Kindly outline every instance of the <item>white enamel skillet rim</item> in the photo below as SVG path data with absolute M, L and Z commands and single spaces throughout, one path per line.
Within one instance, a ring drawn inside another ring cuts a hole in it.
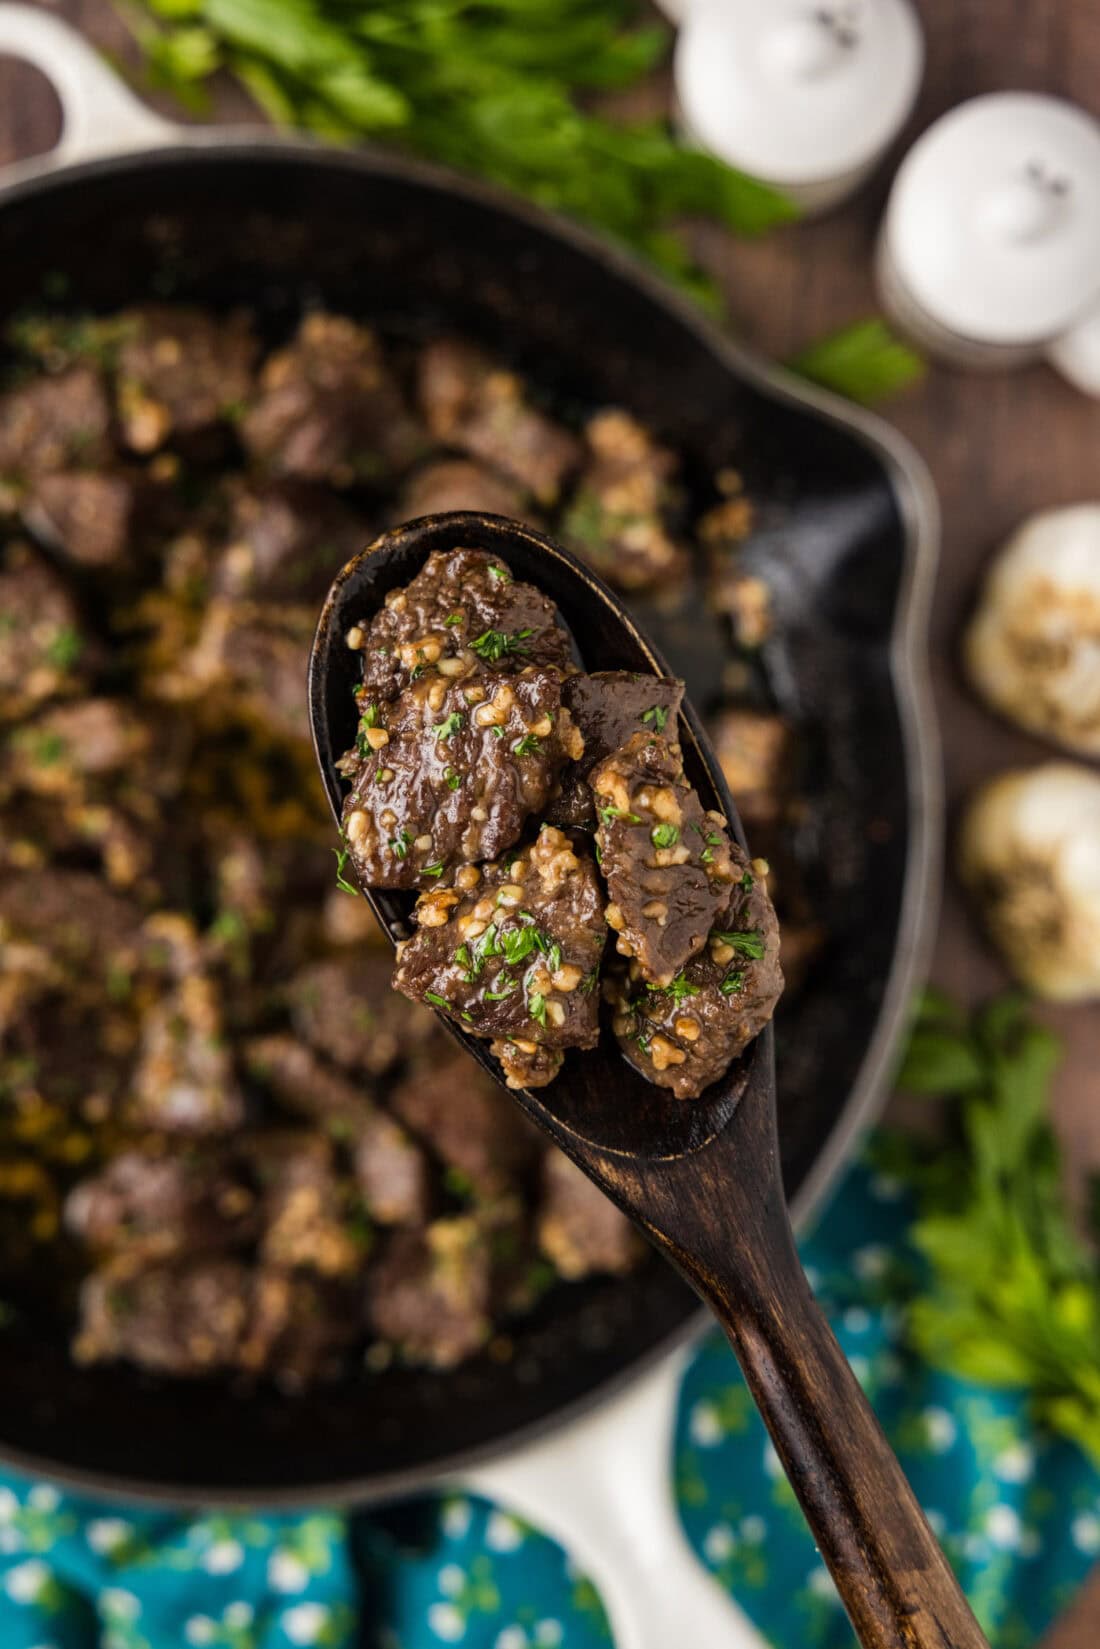
M 618 1649 L 654 1649 L 677 1633 L 696 1644 L 760 1642 L 699 1566 L 685 1543 L 672 1501 L 667 1463 L 677 1392 L 689 1345 L 706 1320 L 699 1318 L 588 1400 L 555 1413 L 553 1427 L 505 1439 L 483 1459 L 464 1461 L 459 1447 L 437 1470 L 371 1485 L 371 1498 L 444 1483 L 487 1495 L 558 1537 L 594 1579 L 608 1607 Z M 922 975 L 934 924 L 942 809 L 938 751 L 923 652 L 926 615 L 937 548 L 938 522 L 932 487 L 920 461 L 900 438 L 879 420 L 774 370 L 731 343 L 654 277 L 589 235 L 463 180 L 453 180 L 454 192 L 530 217 L 630 281 L 696 333 L 733 373 L 779 401 L 812 408 L 823 421 L 855 432 L 888 472 L 907 531 L 907 563 L 893 630 L 890 664 L 903 729 L 909 778 L 910 840 L 898 945 L 878 1022 L 847 1105 L 795 1198 L 794 1217 L 804 1222 L 829 1187 L 879 1104 L 914 985 Z M 0 3 L 0 50 L 32 62 L 52 80 L 63 108 L 61 143 L 50 155 L 13 167 L 0 181 L 0 206 L 37 182 L 79 166 L 92 178 L 109 157 L 212 148 L 317 150 L 270 134 L 178 127 L 145 110 L 76 33 L 45 11 Z M 209 1503 L 208 1494 L 157 1491 L 146 1483 L 101 1478 L 64 1469 L 64 1463 L 4 1450 L 12 1465 L 57 1477 L 85 1490 L 137 1498 Z M 254 1503 L 291 1505 L 340 1498 L 347 1485 L 311 1486 L 308 1495 L 290 1488 L 249 1494 Z M 333 155 L 334 165 L 394 165 L 390 159 Z M 401 162 L 408 174 L 439 180 L 436 169 Z

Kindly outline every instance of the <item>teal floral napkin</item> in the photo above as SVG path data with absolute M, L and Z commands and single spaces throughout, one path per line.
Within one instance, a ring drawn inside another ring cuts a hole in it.
M 428 1500 L 392 1513 L 183 1515 L 101 1503 L 9 1475 L 0 1478 L 0 1646 L 4 1649 L 292 1649 L 309 1644 L 341 1649 L 437 1649 L 441 1643 L 483 1649 L 607 1649 L 611 1637 L 598 1594 L 553 1542 L 501 1509 L 464 1497 Z M 836 1331 L 893 1441 L 995 1649 L 1027 1649 L 1078 1588 L 1100 1548 L 1100 1476 L 1077 1450 L 1034 1433 L 1018 1395 L 981 1389 L 930 1370 L 905 1354 L 900 1337 L 901 1309 L 920 1279 L 919 1262 L 905 1240 L 910 1208 L 900 1185 L 861 1165 L 852 1170 L 804 1248 L 804 1258 Z M 725 1343 L 716 1335 L 703 1343 L 685 1377 L 673 1466 L 685 1528 L 700 1557 L 778 1649 L 851 1649 L 852 1635 Z

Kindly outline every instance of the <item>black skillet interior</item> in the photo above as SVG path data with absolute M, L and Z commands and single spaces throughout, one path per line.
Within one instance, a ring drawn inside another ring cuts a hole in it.
M 777 1026 L 782 1153 L 788 1189 L 797 1190 L 842 1114 L 877 1020 L 896 945 L 909 839 L 906 758 L 889 664 L 888 639 L 905 560 L 906 531 L 883 459 L 856 434 L 744 382 L 679 311 L 581 241 L 555 233 L 541 218 L 395 162 L 244 145 L 109 162 L 12 191 L 0 209 L 0 317 L 46 295 L 59 306 L 116 308 L 149 296 L 255 306 L 275 336 L 290 327 L 304 304 L 320 303 L 373 320 L 393 335 L 456 330 L 498 347 L 567 415 L 609 401 L 627 406 L 685 456 L 703 504 L 708 477 L 725 464 L 738 467 L 756 504 L 757 530 L 747 553 L 777 593 L 779 625 L 764 659 L 775 699 L 812 737 L 804 852 L 830 941 L 811 981 Z M 698 1307 L 671 1270 L 655 1259 L 627 1281 L 599 1281 L 555 1292 L 540 1314 L 518 1329 L 510 1363 L 475 1360 L 450 1375 L 393 1372 L 291 1399 L 269 1390 L 246 1395 L 222 1386 L 160 1383 L 125 1370 L 74 1370 L 59 1339 L 30 1334 L 6 1340 L 0 1360 L 0 1455 L 119 1488 L 179 1497 L 366 1496 L 409 1486 L 465 1455 L 551 1422 L 679 1333 Z M 637 611 L 702 712 L 715 699 L 728 651 L 717 623 L 692 599 L 667 612 Z

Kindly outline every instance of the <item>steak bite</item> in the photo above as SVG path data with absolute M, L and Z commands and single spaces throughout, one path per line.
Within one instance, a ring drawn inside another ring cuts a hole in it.
M 543 506 L 555 503 L 565 478 L 579 463 L 582 449 L 576 437 L 533 407 L 526 398 L 521 379 L 477 348 L 450 338 L 431 342 L 421 353 L 419 365 L 420 401 L 431 432 L 439 441 L 468 453 L 518 482 Z
M 646 430 L 630 415 L 618 409 L 606 409 L 590 419 L 585 429 L 588 456 L 573 496 L 561 520 L 562 539 L 614 585 L 627 590 L 643 590 L 682 577 L 688 564 L 688 554 L 670 536 L 661 513 L 668 502 L 669 484 L 678 466 L 674 453 L 656 444 Z
M 670 723 L 673 738 L 684 689 L 680 681 L 629 672 L 610 671 L 574 675 L 563 685 L 562 697 L 584 739 L 584 755 L 565 773 L 560 796 L 551 802 L 546 813 L 551 822 L 568 826 L 589 828 L 597 822 L 589 780 L 592 770 L 628 742 L 637 733 L 661 734 Z
M 14 719 L 49 697 L 72 690 L 79 683 L 89 651 L 73 599 L 59 576 L 23 545 L 11 545 L 0 560 L 0 719 Z
M 150 1371 L 174 1375 L 200 1375 L 229 1369 L 236 1365 L 248 1321 L 251 1272 L 246 1264 L 232 1258 L 213 1258 L 160 1265 L 134 1272 L 126 1260 L 117 1261 L 89 1275 L 80 1290 L 80 1324 L 73 1343 L 74 1358 L 83 1364 L 124 1358 Z
M 95 468 L 109 462 L 110 409 L 99 373 L 89 366 L 76 365 L 54 376 L 36 377 L 0 396 L 0 495 L 9 489 L 17 496 L 35 477 L 70 468 Z
M 595 985 L 606 936 L 602 896 L 592 858 L 556 829 L 545 825 L 533 845 L 483 867 L 469 866 L 458 872 L 454 883 L 422 894 L 415 909 L 419 932 L 401 947 L 393 984 L 406 995 L 445 1010 L 470 1033 L 508 1046 L 514 1038 L 518 1055 L 543 1047 L 559 1052 L 570 1047 L 592 1048 L 598 1039 L 598 1000 Z
M 477 1220 L 469 1215 L 436 1220 L 421 1231 L 398 1231 L 390 1239 L 367 1275 L 367 1320 L 374 1335 L 394 1345 L 409 1362 L 450 1369 L 483 1346 L 491 1332 L 490 1303 L 491 1273 L 489 1245 Z
M 408 468 L 424 449 L 423 433 L 385 361 L 374 333 L 345 317 L 314 313 L 304 317 L 291 344 L 269 357 L 261 375 L 259 396 L 241 424 L 241 436 L 249 453 L 275 476 L 288 476 L 342 487 L 365 481 L 380 481 Z
M 511 672 L 528 665 L 552 667 L 566 673 L 572 668 L 570 638 L 560 626 L 553 603 L 532 585 L 514 579 L 506 564 L 482 551 L 462 548 L 430 555 L 419 573 L 407 586 L 390 592 L 369 626 L 348 632 L 348 645 L 363 649 L 363 685 L 372 700 L 392 700 L 413 681 L 432 671 L 454 681 Z
M 23 503 L 22 516 L 25 525 L 40 541 L 77 566 L 100 568 L 116 565 L 126 557 L 138 499 L 138 483 L 121 473 L 60 471 L 37 477 Z
M 79 794 L 83 783 L 129 770 L 148 755 L 154 731 L 133 705 L 122 699 L 87 698 L 48 707 L 11 737 L 12 777 L 23 787 L 39 794 Z
M 350 1279 L 318 1276 L 314 1273 L 265 1267 L 249 1274 L 248 1325 L 237 1355 L 237 1363 L 249 1374 L 267 1374 L 283 1389 L 297 1393 L 316 1381 L 332 1378 L 339 1372 L 349 1346 L 362 1334 L 356 1292 Z
M 252 392 L 258 345 L 249 316 L 240 310 L 223 317 L 188 306 L 152 304 L 126 312 L 117 357 L 117 407 L 123 442 L 137 453 L 154 452 L 172 435 L 192 435 L 238 415 Z
M 432 1196 L 429 1169 L 425 1154 L 394 1119 L 381 1111 L 375 1111 L 359 1132 L 354 1144 L 353 1163 L 356 1182 L 369 1216 L 380 1225 L 423 1225 L 430 1216 Z
M 737 707 L 722 711 L 715 717 L 711 729 L 715 750 L 725 778 L 747 831 L 751 836 L 753 828 L 773 826 L 784 810 L 790 791 L 790 773 L 793 738 L 791 726 L 778 714 Z
M 367 705 L 363 713 L 362 756 L 356 751 L 344 765 L 356 775 L 343 809 L 343 837 L 353 865 L 363 885 L 400 888 L 426 885 L 466 862 L 493 859 L 517 842 L 528 817 L 544 809 L 567 762 L 581 755 L 583 743 L 562 701 L 560 672 L 531 665 L 517 672 L 453 682 L 433 671 L 408 687 L 394 706 Z
M 459 458 L 441 458 L 426 464 L 409 478 L 399 496 L 394 515 L 396 520 L 403 521 L 424 515 L 461 510 L 523 518 L 527 511 L 526 496 L 522 489 L 504 477 L 472 461 Z
M 365 1259 L 365 1238 L 357 1226 L 350 1185 L 336 1171 L 331 1143 L 320 1133 L 299 1130 L 268 1130 L 251 1141 L 245 1153 L 258 1183 L 262 1226 L 260 1253 L 263 1263 L 281 1269 L 307 1268 L 327 1277 L 355 1275 Z
M 373 1077 L 383 1075 L 433 1027 L 427 1016 L 394 993 L 390 981 L 391 968 L 387 955 L 361 954 L 322 960 L 297 972 L 286 990 L 296 1032 L 313 1048 L 354 1074 Z
M 632 1268 L 642 1253 L 641 1241 L 628 1219 L 591 1180 L 560 1151 L 551 1147 L 542 1159 L 541 1190 L 536 1227 L 538 1245 L 561 1276 L 572 1281 L 594 1273 L 622 1274 Z
M 620 969 L 605 983 L 605 994 L 614 1008 L 613 1030 L 628 1061 L 651 1081 L 671 1089 L 677 1098 L 695 1098 L 722 1075 L 771 1018 L 784 985 L 779 963 L 779 930 L 764 878 L 734 846 L 730 849 L 739 878 L 704 947 L 670 983 L 660 988 L 644 978 L 635 960 Z
M 149 920 L 146 931 L 152 947 L 164 949 L 176 980 L 146 1013 L 129 1106 L 129 1120 L 141 1127 L 193 1136 L 230 1134 L 244 1121 L 245 1107 L 224 1028 L 223 998 L 217 982 L 204 970 L 201 952 L 190 921 L 164 913 Z
M 315 600 L 322 596 L 336 573 L 371 536 L 361 517 L 330 492 L 307 483 L 291 480 L 253 487 L 241 486 L 232 492 L 227 543 L 214 562 L 211 581 L 213 594 L 234 600 L 249 598 L 272 602 Z
M 496 1083 L 464 1052 L 455 1049 L 443 1057 L 427 1057 L 413 1065 L 408 1075 L 393 1091 L 388 1102 L 395 1114 L 447 1164 L 450 1187 L 488 1198 L 501 1195 L 532 1160 L 533 1135 L 520 1110 L 502 1094 Z
M 124 1254 L 150 1261 L 227 1249 L 248 1241 L 256 1229 L 256 1203 L 253 1193 L 221 1154 L 196 1151 L 176 1156 L 149 1149 L 124 1151 L 97 1173 L 75 1184 L 65 1201 L 64 1218 L 68 1230 L 88 1247 L 99 1252 Z
M 641 976 L 657 986 L 667 986 L 687 961 L 702 948 L 719 911 L 726 903 L 736 875 L 723 816 L 704 810 L 698 796 L 684 776 L 680 746 L 666 735 L 634 734 L 623 748 L 594 769 L 590 780 L 600 820 L 597 837 L 601 866 L 611 897 L 606 919 L 617 934 L 616 947 L 621 955 L 636 958 Z

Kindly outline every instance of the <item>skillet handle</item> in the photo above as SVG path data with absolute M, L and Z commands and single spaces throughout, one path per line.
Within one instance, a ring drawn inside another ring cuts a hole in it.
M 132 151 L 149 149 L 189 140 L 188 129 L 160 118 L 138 100 L 92 46 L 70 25 L 40 7 L 0 2 L 0 53 L 23 59 L 41 71 L 51 83 L 61 104 L 62 128 L 58 145 L 48 154 L 0 171 L 0 182 L 6 184 L 24 176 L 41 175 L 65 165 Z
M 762 1637 L 696 1558 L 683 1532 L 672 1494 L 671 1455 L 676 1407 L 686 1355 L 680 1351 L 667 1357 L 596 1411 L 535 1442 L 466 1472 L 455 1487 L 483 1496 L 553 1535 L 592 1580 L 607 1610 L 615 1649 L 666 1649 L 680 1642 L 694 1649 L 767 1649 Z

